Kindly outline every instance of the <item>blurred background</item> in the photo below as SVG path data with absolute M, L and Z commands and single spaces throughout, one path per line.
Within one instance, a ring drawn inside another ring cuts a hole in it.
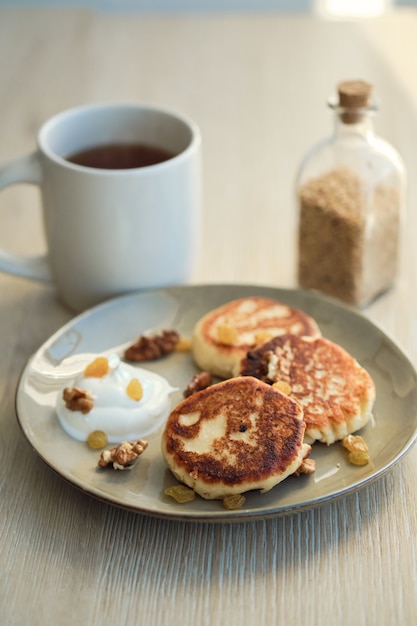
M 396 6 L 417 6 L 417 0 L 0 0 L 0 6 L 65 6 L 82 7 L 110 11 L 180 12 L 250 11 L 312 12 L 324 18 L 342 19 L 353 17 L 372 17 L 380 15 Z
M 288 244 L 285 255 L 274 244 L 281 232 L 292 233 L 296 218 L 294 206 L 294 181 L 300 162 L 308 150 L 332 131 L 333 119 L 326 102 L 340 80 L 360 77 L 374 84 L 380 107 L 376 120 L 377 132 L 396 147 L 406 161 L 409 173 L 417 170 L 417 59 L 416 48 L 417 0 L 0 0 L 0 41 L 3 47 L 0 68 L 0 164 L 33 150 L 37 130 L 46 119 L 57 112 L 80 104 L 111 101 L 152 103 L 183 112 L 199 123 L 204 139 L 204 196 L 206 241 L 215 242 L 204 248 L 200 266 L 196 271 L 199 282 L 229 281 L 266 282 L 273 266 L 273 283 L 285 286 L 293 286 L 293 247 Z M 0 233 L 0 247 L 14 241 L 14 252 L 37 254 L 44 246 L 40 219 L 37 234 L 16 228 L 13 218 L 19 211 L 23 224 L 38 203 L 37 189 L 29 185 L 6 189 L 0 197 L 0 212 L 7 217 Z M 240 238 L 234 262 L 225 267 L 221 254 L 212 255 L 212 246 L 223 250 L 233 236 L 243 214 L 250 226 L 247 239 Z M 239 259 L 261 246 L 272 253 L 254 256 L 243 278 L 239 272 Z M 417 183 L 411 174 L 412 194 L 410 205 L 417 204 Z M 216 218 L 218 206 L 225 207 L 220 229 Z M 269 228 L 260 228 L 259 214 Z

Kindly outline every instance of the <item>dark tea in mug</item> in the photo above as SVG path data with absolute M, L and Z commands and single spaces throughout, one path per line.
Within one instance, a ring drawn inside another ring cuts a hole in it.
M 123 143 L 112 143 L 98 146 L 92 147 L 78 151 L 66 157 L 66 160 L 75 164 L 87 167 L 101 169 L 128 169 L 139 168 L 157 164 L 168 160 L 175 156 L 175 154 L 164 149 L 146 144 L 137 143 L 133 144 Z

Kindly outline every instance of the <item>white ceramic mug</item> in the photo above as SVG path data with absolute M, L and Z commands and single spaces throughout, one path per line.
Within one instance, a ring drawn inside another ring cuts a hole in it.
M 199 237 L 201 210 L 201 138 L 199 128 L 186 117 L 153 106 L 114 104 L 81 106 L 58 114 L 43 125 L 38 134 L 38 148 L 35 152 L 0 167 L 0 188 L 22 182 L 40 185 L 48 254 L 37 258 L 12 255 L 0 247 L 0 271 L 40 280 L 53 280 L 60 298 L 71 308 L 80 311 L 115 295 L 143 288 L 159 287 L 188 282 L 195 263 Z M 165 149 L 174 156 L 157 164 L 126 169 L 103 169 L 74 164 L 66 160 L 69 155 L 90 147 L 114 143 L 123 144 L 141 143 Z

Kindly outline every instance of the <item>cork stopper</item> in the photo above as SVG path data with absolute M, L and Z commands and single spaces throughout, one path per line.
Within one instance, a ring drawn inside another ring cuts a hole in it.
M 349 109 L 349 111 L 344 111 L 342 114 L 342 119 L 344 123 L 351 124 L 359 122 L 364 115 L 359 110 L 355 112 L 355 109 L 363 109 L 369 107 L 372 93 L 372 85 L 362 80 L 341 81 L 338 86 L 339 106 L 343 109 Z

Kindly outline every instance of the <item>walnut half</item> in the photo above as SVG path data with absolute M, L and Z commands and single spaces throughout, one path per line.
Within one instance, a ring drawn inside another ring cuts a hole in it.
M 204 371 L 196 374 L 189 383 L 186 389 L 184 390 L 183 395 L 186 398 L 192 395 L 197 392 L 202 390 L 212 385 L 212 375 L 208 372 Z
M 99 467 L 106 467 L 112 463 L 114 469 L 124 470 L 129 469 L 136 460 L 144 451 L 148 447 L 148 443 L 146 440 L 140 439 L 136 441 L 126 441 L 122 442 L 110 450 L 106 450 L 101 453 L 98 463 Z
M 63 399 L 67 408 L 73 411 L 79 411 L 84 414 L 88 413 L 92 410 L 94 402 L 92 396 L 86 391 L 77 387 L 68 387 L 63 390 Z
M 307 458 L 305 458 L 294 474 L 296 476 L 300 476 L 298 475 L 305 474 L 310 475 L 314 473 L 316 468 L 316 463 L 313 459 Z
M 174 330 L 165 330 L 159 333 L 147 335 L 143 335 L 138 338 L 136 342 L 126 349 L 124 356 L 126 360 L 136 362 L 152 360 L 157 359 L 173 351 L 180 338 L 179 333 Z

